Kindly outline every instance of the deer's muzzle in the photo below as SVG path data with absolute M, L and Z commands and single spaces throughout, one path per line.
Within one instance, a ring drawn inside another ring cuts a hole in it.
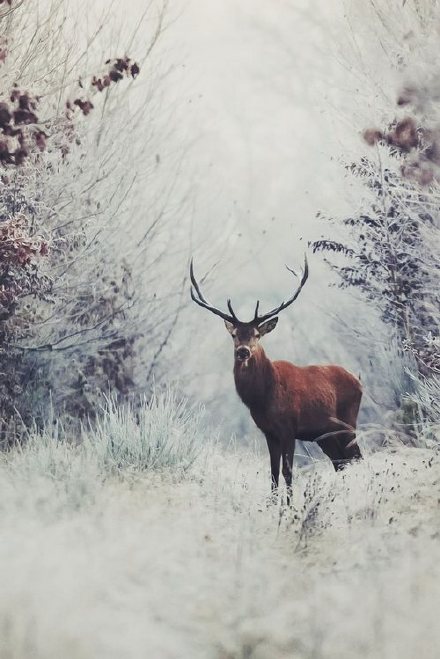
M 249 348 L 245 346 L 239 346 L 236 350 L 236 358 L 240 361 L 244 361 L 248 360 L 251 356 L 251 352 Z

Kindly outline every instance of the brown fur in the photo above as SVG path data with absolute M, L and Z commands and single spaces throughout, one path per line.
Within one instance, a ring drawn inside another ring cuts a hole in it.
M 271 461 L 272 491 L 278 489 L 280 462 L 288 490 L 288 501 L 290 501 L 293 460 L 296 440 L 315 441 L 330 458 L 336 470 L 341 469 L 348 461 L 362 457 L 355 440 L 355 430 L 362 393 L 360 382 L 343 368 L 334 365 L 299 367 L 287 361 L 270 361 L 259 343 L 260 338 L 274 329 L 278 321 L 277 314 L 292 304 L 297 298 L 308 278 L 308 263 L 305 255 L 303 272 L 299 285 L 290 297 L 268 313 L 260 315 L 257 301 L 253 320 L 249 322 L 240 321 L 233 310 L 231 300 L 227 300 L 228 314 L 210 304 L 205 298 L 195 277 L 192 260 L 190 265 L 191 297 L 195 303 L 223 319 L 227 329 L 233 338 L 235 359 L 234 375 L 237 392 L 250 411 L 253 420 L 266 436 Z
M 241 362 L 236 358 L 234 366 L 234 378 L 238 395 L 248 407 L 255 423 L 265 434 L 271 459 L 272 489 L 278 488 L 280 460 L 283 462 L 283 474 L 290 491 L 295 440 L 316 441 L 331 459 L 335 469 L 340 469 L 350 460 L 362 457 L 357 444 L 353 442 L 362 392 L 360 381 L 343 368 L 333 365 L 299 367 L 287 361 L 270 361 L 261 346 L 257 344 L 247 362 Z M 331 435 L 320 440 L 327 432 Z M 240 345 L 245 343 L 241 337 Z

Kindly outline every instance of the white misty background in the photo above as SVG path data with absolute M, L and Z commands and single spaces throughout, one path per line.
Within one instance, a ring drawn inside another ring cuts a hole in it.
M 360 421 L 380 421 L 396 400 L 388 385 L 396 370 L 396 355 L 389 351 L 389 336 L 372 309 L 352 293 L 328 285 L 338 282 L 319 257 L 312 256 L 307 242 L 341 229 L 316 220 L 318 210 L 337 217 L 349 214 L 359 207 L 366 190 L 344 173 L 343 164 L 370 151 L 361 138 L 364 127 L 387 121 L 402 81 L 393 61 L 381 51 L 374 10 L 359 3 L 293 2 L 283 3 L 188 0 L 168 4 L 167 26 L 156 52 L 156 58 L 169 73 L 161 89 L 163 111 L 170 121 L 168 138 L 158 147 L 167 177 L 167 152 L 183 156 L 174 191 L 180 190 L 186 202 L 176 213 L 176 220 L 190 221 L 191 231 L 176 262 L 176 285 L 186 275 L 187 259 L 193 254 L 198 276 L 209 273 L 203 288 L 210 299 L 221 306 L 230 296 L 242 317 L 251 316 L 256 300 L 269 307 L 284 298 L 295 284 L 283 265 L 301 267 L 304 251 L 308 251 L 311 273 L 307 286 L 293 308 L 283 315 L 276 334 L 268 338 L 265 346 L 270 357 L 291 359 L 299 364 L 337 362 L 360 374 L 367 388 Z M 252 432 L 252 426 L 232 387 L 232 346 L 221 322 L 191 305 L 186 291 L 188 304 L 164 353 L 171 356 L 171 372 L 187 394 L 206 402 L 213 419 L 242 434 Z M 131 30 L 146 3 L 133 4 L 126 31 Z
M 432 262 L 438 242 L 439 171 L 422 192 L 400 174 L 401 152 L 391 156 L 385 134 L 396 117 L 411 111 L 439 143 L 438 3 L 430 0 L 345 1 L 173 0 L 129 3 L 41 0 L 35 13 L 17 0 L 21 12 L 14 43 L 0 40 L 0 77 L 4 95 L 18 79 L 21 88 L 42 96 L 38 108 L 54 135 L 48 149 L 26 156 L 22 169 L 9 167 L 2 192 L 18 189 L 30 203 L 23 211 L 44 248 L 37 263 L 53 283 L 46 297 L 23 295 L 12 315 L 13 346 L 0 346 L 1 366 L 12 376 L 0 379 L 0 404 L 28 414 L 0 456 L 0 659 L 77 659 L 187 659 L 390 659 L 437 658 L 439 651 L 440 564 L 438 507 L 440 386 L 435 361 L 429 378 L 417 366 L 418 353 L 381 320 L 380 298 L 367 303 L 360 290 L 338 288 L 338 277 L 308 245 L 323 236 L 356 245 L 356 234 L 340 221 L 370 209 L 374 195 L 343 167 L 365 157 L 398 173 L 405 219 L 412 219 L 407 193 L 434 211 L 414 258 L 427 263 L 429 302 L 437 300 L 438 270 Z M 335 362 L 361 375 L 365 390 L 358 438 L 365 458 L 337 475 L 317 451 L 295 466 L 293 504 L 287 508 L 282 487 L 277 502 L 268 502 L 271 476 L 264 441 L 233 389 L 232 344 L 222 322 L 190 302 L 187 270 L 192 255 L 207 298 L 220 307 L 230 295 L 239 317 L 252 314 L 257 297 L 263 307 L 278 304 L 295 284 L 283 264 L 299 269 L 308 251 L 310 280 L 263 345 L 270 356 L 304 363 Z M 140 76 L 124 75 L 108 94 L 90 90 L 87 81 L 126 54 L 141 65 Z M 94 108 L 88 115 L 77 109 L 67 131 L 69 154 L 62 154 L 65 101 L 92 93 Z M 369 127 L 385 131 L 369 147 L 361 134 Z M 402 89 L 413 96 L 411 109 L 395 107 Z M 438 307 L 419 317 L 438 321 Z M 439 332 L 425 339 L 434 353 Z M 10 12 L 9 2 L 0 2 L 0 15 Z M 12 437 L 1 423 L 2 439 Z

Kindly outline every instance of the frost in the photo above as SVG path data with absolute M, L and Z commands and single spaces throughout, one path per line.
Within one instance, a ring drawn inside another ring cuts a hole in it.
M 437 499 L 433 496 L 440 473 L 440 460 L 437 450 L 397 448 L 374 454 L 337 475 L 325 461 L 295 472 L 293 506 L 287 510 L 281 496 L 278 504 L 267 507 L 268 459 L 251 451 L 222 449 L 211 437 L 198 414 L 168 394 L 143 411 L 152 415 L 146 441 L 130 440 L 142 431 L 131 413 L 109 407 L 101 428 L 82 445 L 67 443 L 62 429 L 52 423 L 43 435 L 33 436 L 25 447 L 5 455 L 0 466 L 0 577 L 3 583 L 0 599 L 0 647 L 5 655 L 46 657 L 201 657 L 310 657 L 391 658 L 434 657 L 440 641 L 436 618 L 440 597 Z M 163 446 L 156 461 L 145 447 Z

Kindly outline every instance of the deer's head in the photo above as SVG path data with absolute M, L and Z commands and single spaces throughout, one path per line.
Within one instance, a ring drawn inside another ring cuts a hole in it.
M 208 303 L 204 297 L 195 278 L 192 259 L 190 264 L 191 294 L 192 300 L 202 307 L 210 311 L 224 320 L 226 328 L 232 336 L 234 343 L 234 354 L 236 362 L 246 366 L 257 350 L 260 338 L 274 329 L 278 321 L 277 315 L 295 301 L 308 278 L 308 268 L 307 257 L 304 258 L 304 267 L 300 283 L 291 297 L 277 307 L 265 314 L 259 315 L 259 301 L 257 301 L 253 320 L 246 322 L 240 321 L 233 310 L 231 300 L 227 300 L 228 313 L 224 312 Z M 293 270 L 287 268 L 291 273 L 296 274 Z

